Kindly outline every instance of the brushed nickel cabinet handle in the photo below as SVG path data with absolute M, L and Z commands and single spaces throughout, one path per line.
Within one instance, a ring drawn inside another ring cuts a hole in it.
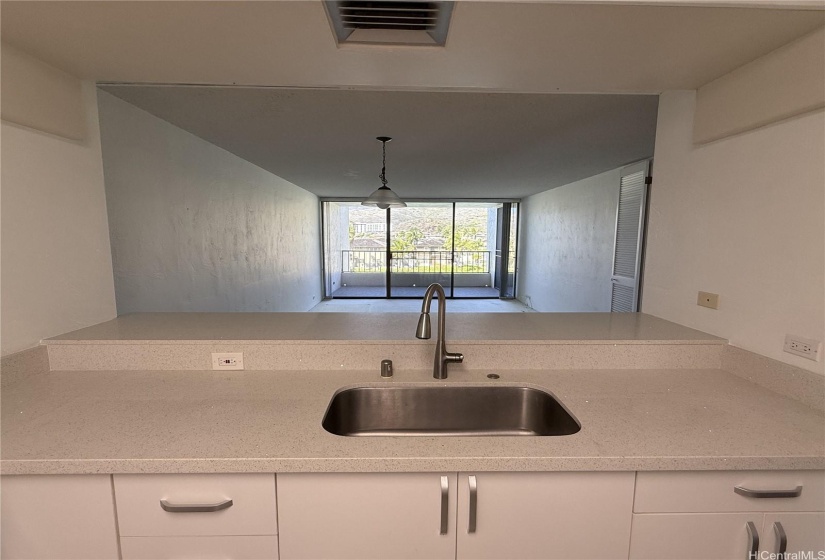
M 787 537 L 781 522 L 776 521 L 773 526 L 776 537 L 777 543 L 777 550 L 778 560 L 784 560 L 784 556 L 787 549 Z
M 759 546 L 759 537 L 758 532 L 754 523 L 749 520 L 746 524 L 746 528 L 748 536 L 748 549 L 747 560 L 755 560 L 758 558 Z
M 754 498 L 792 498 L 799 497 L 802 492 L 803 486 L 800 485 L 791 490 L 756 490 L 750 489 L 740 486 L 734 486 L 734 493 L 747 497 Z
M 441 509 L 440 530 L 440 534 L 443 535 L 447 534 L 448 530 L 449 498 L 449 480 L 447 476 L 441 476 Z
M 168 512 L 177 513 L 206 512 L 214 512 L 226 509 L 233 505 L 233 499 L 228 499 L 221 502 L 213 504 L 173 504 L 165 500 L 160 500 L 160 505 L 163 510 Z
M 471 475 L 468 477 L 469 493 L 469 510 L 468 533 L 476 533 L 477 517 L 477 480 L 475 475 Z

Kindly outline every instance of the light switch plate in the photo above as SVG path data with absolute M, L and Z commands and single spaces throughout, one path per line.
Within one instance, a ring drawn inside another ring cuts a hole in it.
M 718 309 L 719 301 L 719 295 L 712 293 L 699 291 L 698 294 L 697 305 L 713 309 Z

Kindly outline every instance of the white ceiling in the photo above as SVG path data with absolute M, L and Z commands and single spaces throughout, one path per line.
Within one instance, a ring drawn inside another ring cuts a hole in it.
M 381 145 L 375 138 L 384 135 L 395 138 L 388 145 L 387 176 L 391 187 L 401 196 L 431 198 L 457 197 L 472 198 L 522 197 L 618 167 L 653 155 L 658 97 L 649 95 L 562 95 L 449 92 L 422 92 L 192 87 L 108 86 L 101 88 L 320 196 L 365 196 L 380 185 Z
M 269 86 L 265 88 L 107 87 L 108 91 L 311 191 L 324 196 L 363 196 L 378 185 L 380 146 L 374 136 L 395 136 L 388 148 L 388 176 L 392 187 L 404 197 L 519 197 L 601 172 L 653 154 L 656 98 L 650 95 L 545 95 L 597 93 L 654 94 L 670 89 L 694 89 L 824 24 L 825 11 L 588 3 L 469 1 L 457 2 L 445 48 L 336 44 L 321 1 L 36 1 L 2 1 L 1 39 L 75 75 L 100 82 Z
M 445 48 L 362 45 L 337 46 L 321 0 L 270 1 L 2 1 L 2 40 L 74 74 L 99 81 L 321 87 L 364 87 L 417 89 L 462 88 L 524 92 L 625 93 L 657 93 L 669 89 L 696 88 L 824 24 L 824 11 L 697 7 L 461 1 L 456 4 Z

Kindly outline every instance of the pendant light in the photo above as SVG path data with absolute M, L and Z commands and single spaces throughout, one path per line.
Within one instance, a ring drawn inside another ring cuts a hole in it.
M 365 206 L 375 206 L 381 209 L 406 207 L 408 205 L 400 199 L 387 185 L 386 174 L 386 145 L 392 138 L 384 136 L 375 138 L 382 143 L 382 150 L 383 154 L 381 174 L 379 176 L 383 185 L 376 190 L 365 200 L 361 204 Z

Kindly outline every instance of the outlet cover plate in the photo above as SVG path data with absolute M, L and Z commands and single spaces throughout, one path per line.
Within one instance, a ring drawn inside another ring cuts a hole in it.
M 802 337 L 796 335 L 786 334 L 783 351 L 796 355 L 818 362 L 821 354 L 821 342 L 819 341 Z
M 235 353 L 228 353 L 224 352 L 222 353 L 212 353 L 212 370 L 244 370 L 243 357 L 243 352 Z

